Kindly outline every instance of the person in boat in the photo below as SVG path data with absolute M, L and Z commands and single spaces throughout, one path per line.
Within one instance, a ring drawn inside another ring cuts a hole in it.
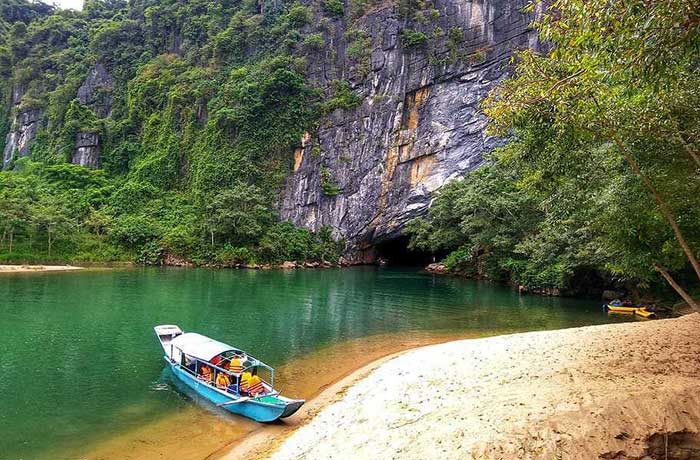
M 218 372 L 218 374 L 216 378 L 216 384 L 217 388 L 225 390 L 228 390 L 230 385 L 230 380 L 228 376 L 225 372 Z
M 200 378 L 208 382 L 212 382 L 213 381 L 213 377 L 212 372 L 210 367 L 206 365 L 201 365 L 200 368 Z
M 239 391 L 242 395 L 249 395 L 254 397 L 261 395 L 265 393 L 265 389 L 262 381 L 259 376 L 248 371 L 246 371 L 241 374 L 240 382 Z

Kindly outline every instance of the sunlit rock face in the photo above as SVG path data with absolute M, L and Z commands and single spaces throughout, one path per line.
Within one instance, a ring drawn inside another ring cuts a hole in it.
M 318 131 L 309 134 L 295 154 L 294 170 L 287 182 L 281 202 L 281 217 L 314 230 L 324 226 L 332 227 L 334 236 L 347 241 L 346 262 L 372 262 L 375 256 L 373 248 L 378 242 L 397 237 L 407 222 L 426 211 L 436 190 L 479 166 L 487 153 L 502 144 L 502 140 L 486 135 L 487 120 L 480 108 L 480 103 L 492 88 L 504 79 L 514 50 L 538 45 L 536 34 L 529 26 L 534 16 L 521 12 L 526 1 L 490 0 L 465 2 L 461 0 L 437 0 L 436 7 L 440 16 L 414 28 L 430 33 L 436 26 L 446 33 L 440 38 L 431 38 L 426 46 L 407 49 L 400 35 L 405 23 L 391 5 L 360 18 L 360 26 L 371 39 L 371 64 L 364 77 L 356 67 L 317 61 L 316 80 L 344 79 L 351 82 L 355 91 L 363 95 L 361 106 L 351 110 L 336 110 L 324 119 Z M 337 33 L 332 37 L 336 60 L 344 60 L 348 42 L 343 34 Z M 332 182 L 341 190 L 335 195 L 324 193 L 323 182 Z

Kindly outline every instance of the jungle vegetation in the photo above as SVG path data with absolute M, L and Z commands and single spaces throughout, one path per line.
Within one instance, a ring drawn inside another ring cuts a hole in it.
M 0 7 L 0 138 L 5 139 L 14 112 L 40 109 L 46 118 L 31 146 L 31 158 L 15 157 L 0 175 L 0 259 L 17 261 L 76 260 L 88 261 L 135 260 L 144 263 L 160 263 L 168 253 L 195 263 L 235 264 L 271 263 L 289 260 L 337 260 L 342 243 L 333 241 L 327 228 L 315 234 L 278 220 L 275 204 L 291 163 L 291 153 L 307 130 L 312 130 L 324 112 L 353 103 L 342 81 L 323 89 L 310 83 L 304 73 L 307 52 L 323 45 L 323 36 L 300 32 L 312 19 L 310 9 L 295 2 L 258 2 L 254 0 L 129 0 L 86 0 L 82 11 L 59 10 L 40 2 L 7 0 Z M 98 133 L 101 140 L 101 166 L 96 171 L 69 163 L 78 133 Z M 81 103 L 76 94 L 91 69 L 98 63 L 107 69 L 113 80 L 112 88 L 96 87 L 90 104 Z M 343 15 L 342 4 L 329 2 L 324 10 L 331 20 Z
M 428 250 L 450 252 L 445 261 L 449 268 L 494 279 L 506 279 L 527 287 L 573 289 L 579 273 L 593 270 L 636 288 L 668 283 L 686 302 L 698 309 L 686 288 L 698 285 L 700 237 L 700 10 L 693 2 L 662 0 L 651 3 L 640 0 L 557 0 L 546 7 L 535 25 L 542 41 L 541 49 L 522 50 L 514 57 L 514 74 L 482 104 L 491 121 L 491 133 L 511 140 L 479 170 L 443 189 L 427 217 L 411 223 L 412 246 Z

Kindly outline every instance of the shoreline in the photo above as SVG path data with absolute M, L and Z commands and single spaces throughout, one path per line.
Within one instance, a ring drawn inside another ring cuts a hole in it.
M 236 460 L 242 458 L 267 458 L 291 435 L 309 422 L 319 413 L 329 405 L 339 400 L 346 391 L 384 363 L 413 349 L 409 349 L 396 352 L 377 359 L 353 371 L 339 380 L 328 385 L 317 395 L 305 403 L 294 417 L 294 425 L 288 425 L 283 422 L 277 424 L 261 426 L 252 432 L 245 438 L 234 442 L 206 456 L 204 460 Z
M 237 460 L 241 458 L 253 458 L 260 459 L 267 458 L 288 438 L 311 421 L 317 415 L 330 405 L 339 400 L 353 385 L 357 384 L 382 365 L 407 353 L 438 345 L 465 340 L 476 340 L 520 333 L 516 330 L 511 329 L 492 332 L 488 334 L 452 333 L 441 336 L 437 335 L 421 340 L 414 340 L 412 344 L 403 343 L 391 346 L 385 353 L 381 354 L 357 367 L 351 367 L 339 377 L 321 386 L 320 391 L 316 392 L 295 415 L 286 420 L 271 424 L 262 424 L 252 431 L 205 456 L 204 460 Z
M 18 264 L 0 264 L 0 273 L 26 273 L 49 272 L 75 271 L 84 269 L 84 267 L 69 265 L 40 265 Z
M 231 460 L 255 453 L 255 458 L 290 459 L 357 458 L 369 455 L 375 458 L 426 458 L 438 445 L 441 458 L 531 458 L 536 453 L 553 458 L 581 459 L 590 458 L 641 458 L 655 453 L 660 439 L 668 441 L 671 450 L 693 449 L 700 444 L 700 399 L 694 394 L 700 374 L 700 337 L 695 333 L 700 325 L 700 313 L 673 319 L 523 333 L 480 339 L 460 340 L 398 352 L 370 363 L 328 388 L 310 403 L 309 414 L 296 429 L 287 429 L 271 439 L 259 431 L 223 455 L 206 458 Z M 435 382 L 430 373 L 441 369 L 453 369 L 458 379 L 445 372 L 442 392 L 424 390 Z
M 324 406 L 315 406 L 321 395 L 336 396 L 335 387 L 358 371 L 356 355 L 361 352 L 364 359 L 359 364 L 363 368 L 396 353 L 400 353 L 431 344 L 441 343 L 472 336 L 458 331 L 441 332 L 416 332 L 408 336 L 404 334 L 382 334 L 336 343 L 297 357 L 276 369 L 276 380 L 282 381 L 282 393 L 308 400 L 298 413 L 282 422 L 261 424 L 218 410 L 206 403 L 189 405 L 185 408 L 157 419 L 137 428 L 92 441 L 84 448 L 65 451 L 66 458 L 82 458 L 96 460 L 138 460 L 168 458 L 172 460 L 209 459 L 227 458 L 228 451 L 248 452 L 248 458 L 259 458 L 255 454 L 262 451 L 261 447 L 276 445 L 300 426 L 302 422 L 301 415 L 314 409 L 313 415 Z M 174 429 L 182 433 L 182 440 L 173 440 L 171 436 Z M 320 368 L 326 369 L 320 377 L 312 378 Z M 493 334 L 513 332 L 511 330 L 497 330 Z M 256 444 L 258 440 L 267 444 Z M 288 385 L 294 381 L 293 388 Z
M 472 340 L 489 336 L 455 333 L 442 336 L 437 335 L 415 340 L 407 339 L 400 343 L 390 345 L 384 352 L 372 353 L 374 357 L 358 366 L 350 367 L 338 377 L 324 384 L 311 396 L 297 413 L 288 419 L 271 424 L 262 424 L 254 430 L 240 438 L 236 439 L 204 457 L 205 460 L 237 460 L 241 458 L 253 458 L 260 459 L 269 457 L 277 447 L 281 445 L 286 439 L 311 421 L 317 415 L 327 407 L 337 401 L 349 389 L 383 364 L 411 351 L 458 340 Z

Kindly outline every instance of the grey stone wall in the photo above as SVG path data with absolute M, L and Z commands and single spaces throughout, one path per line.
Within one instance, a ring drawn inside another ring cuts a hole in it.
M 288 179 L 280 204 L 281 217 L 314 230 L 324 226 L 332 227 L 334 237 L 347 240 L 346 262 L 369 262 L 374 260 L 373 248 L 378 242 L 398 236 L 406 223 L 427 210 L 436 191 L 450 181 L 458 179 L 482 163 L 485 154 L 502 144 L 502 140 L 488 136 L 484 131 L 488 121 L 480 109 L 480 101 L 507 75 L 513 50 L 539 46 L 535 33 L 528 28 L 533 17 L 522 12 L 525 2 L 518 0 L 437 0 L 436 7 L 440 14 L 425 24 L 412 23 L 399 17 L 395 7 L 389 6 L 374 11 L 359 20 L 359 27 L 367 32 L 371 40 L 370 66 L 367 76 L 358 79 L 358 65 L 342 67 L 342 74 L 328 72 L 334 67 L 323 62 L 312 62 L 318 79 L 342 78 L 353 83 L 355 91 L 363 96 L 363 103 L 354 110 L 337 110 L 326 117 L 317 132 L 310 133 L 295 153 L 294 172 Z M 425 47 L 407 50 L 401 39 L 401 32 L 406 26 L 429 33 L 438 26 L 445 36 L 430 41 Z M 345 34 L 336 31 L 330 40 L 339 60 L 347 48 Z M 335 196 L 324 195 L 321 184 L 329 179 L 342 190 Z M 461 39 L 455 41 L 450 29 L 461 29 Z

